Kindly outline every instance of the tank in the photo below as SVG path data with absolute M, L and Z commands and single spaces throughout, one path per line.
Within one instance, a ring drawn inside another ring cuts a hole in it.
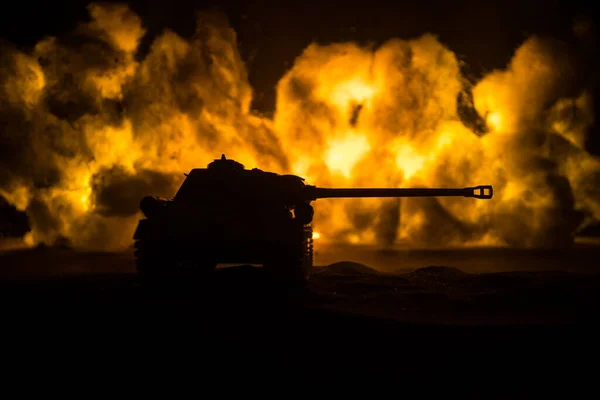
M 314 213 L 311 202 L 327 198 L 371 198 L 452 196 L 491 199 L 493 195 L 492 185 L 460 188 L 321 188 L 306 184 L 302 177 L 264 171 L 257 168 L 247 169 L 242 164 L 223 155 L 203 168 L 192 169 L 171 200 L 146 195 L 139 203 L 144 217 L 139 221 L 133 237 L 137 273 L 146 278 L 159 278 L 205 275 L 211 273 L 218 264 L 244 264 L 261 265 L 270 276 L 297 282 L 305 282 L 309 277 L 313 262 L 313 233 L 311 225 Z

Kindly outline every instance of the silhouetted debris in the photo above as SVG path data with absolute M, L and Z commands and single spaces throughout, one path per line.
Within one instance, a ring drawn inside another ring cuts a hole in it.
M 579 232 L 578 231 L 578 236 L 585 237 L 600 237 L 600 222 L 596 222 L 590 224 L 583 229 Z
M 0 239 L 9 237 L 10 238 L 21 237 L 31 230 L 28 218 L 25 212 L 20 211 L 0 195 Z

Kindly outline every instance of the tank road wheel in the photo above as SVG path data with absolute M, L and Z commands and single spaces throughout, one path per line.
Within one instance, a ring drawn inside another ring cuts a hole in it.
M 195 278 L 206 277 L 215 270 L 217 263 L 210 260 L 197 260 L 193 258 L 182 256 L 181 252 L 164 243 L 154 241 L 136 240 L 134 244 L 135 249 L 134 254 L 137 273 L 144 279 L 150 281 L 181 280 L 182 281 L 191 278 Z
M 137 273 L 144 279 L 154 279 L 159 277 L 163 274 L 166 267 L 163 262 L 163 257 L 159 257 L 156 250 L 156 245 L 151 243 L 150 241 L 140 240 L 136 240 L 134 244 L 135 249 L 134 253 L 136 269 Z
M 301 253 L 298 248 L 294 248 L 293 246 L 283 246 L 283 245 L 271 250 L 271 251 L 264 263 L 264 269 L 267 273 L 269 277 L 275 280 L 285 282 L 292 284 L 301 284 L 306 280 L 306 276 L 304 274 L 304 261 Z
M 304 229 L 303 236 L 303 240 L 296 244 L 280 245 L 275 246 L 272 250 L 264 264 L 264 268 L 270 277 L 296 285 L 304 285 L 307 281 L 313 265 L 313 254 L 312 229 L 310 227 Z

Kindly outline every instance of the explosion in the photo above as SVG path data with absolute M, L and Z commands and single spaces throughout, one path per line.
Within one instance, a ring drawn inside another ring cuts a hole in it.
M 565 45 L 533 36 L 519 47 L 505 70 L 494 71 L 472 86 L 462 75 L 456 55 L 430 34 L 411 40 L 392 39 L 377 48 L 348 43 L 308 46 L 278 83 L 276 111 L 272 119 L 256 115 L 250 108 L 253 95 L 245 65 L 237 49 L 236 35 L 222 14 L 198 13 L 196 35 L 186 39 L 167 29 L 157 37 L 141 60 L 136 57 L 145 30 L 139 17 L 123 5 L 89 5 L 91 19 L 66 37 L 45 37 L 28 53 L 1 41 L 0 110 L 0 195 L 28 215 L 32 229 L 26 240 L 31 244 L 67 241 L 76 248 L 114 250 L 128 247 L 139 217 L 138 201 L 147 194 L 171 198 L 190 169 L 204 166 L 222 153 L 246 165 L 271 171 L 298 174 L 319 187 L 458 187 L 493 184 L 496 197 L 488 202 L 462 198 L 318 200 L 314 223 L 318 240 L 386 245 L 401 242 L 420 247 L 487 245 L 534 247 L 570 245 L 577 229 L 587 222 L 600 220 L 600 161 L 585 149 L 585 139 L 593 120 L 591 92 L 578 79 L 578 71 Z M 477 132 L 458 115 L 466 93 L 472 93 L 473 108 L 487 127 L 487 133 Z

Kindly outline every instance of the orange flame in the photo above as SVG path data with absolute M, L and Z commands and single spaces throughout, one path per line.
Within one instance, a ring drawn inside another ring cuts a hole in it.
M 372 199 L 318 200 L 314 239 L 360 243 L 390 243 L 401 241 L 417 246 L 488 244 L 522 246 L 554 245 L 568 240 L 582 220 L 600 220 L 599 161 L 584 149 L 585 138 L 593 117 L 590 94 L 583 87 L 574 98 L 563 95 L 562 87 L 576 72 L 549 42 L 533 37 L 518 48 L 506 70 L 492 72 L 472 88 L 474 108 L 490 129 L 483 137 L 466 126 L 457 114 L 457 97 L 465 85 L 454 53 L 428 34 L 414 40 L 392 39 L 375 50 L 350 43 L 308 46 L 278 83 L 276 111 L 273 120 L 251 113 L 252 92 L 244 64 L 238 52 L 235 33 L 224 20 L 211 14 L 200 14 L 198 33 L 189 41 L 168 30 L 155 39 L 146 58 L 136 61 L 137 46 L 145 33 L 140 19 L 125 6 L 91 5 L 92 22 L 78 29 L 92 39 L 88 47 L 77 47 L 59 38 L 43 38 L 30 54 L 10 47 L 4 52 L 0 80 L 0 117 L 10 122 L 0 138 L 0 144 L 14 150 L 16 156 L 0 164 L 0 171 L 10 171 L 10 179 L 0 182 L 0 194 L 30 215 L 34 229 L 27 243 L 50 242 L 64 236 L 81 248 L 119 249 L 129 245 L 137 220 L 137 201 L 146 194 L 170 197 L 183 179 L 182 173 L 205 164 L 223 152 L 248 166 L 300 175 L 318 186 L 422 186 L 459 187 L 492 183 L 496 196 L 490 201 L 451 198 L 387 200 Z

